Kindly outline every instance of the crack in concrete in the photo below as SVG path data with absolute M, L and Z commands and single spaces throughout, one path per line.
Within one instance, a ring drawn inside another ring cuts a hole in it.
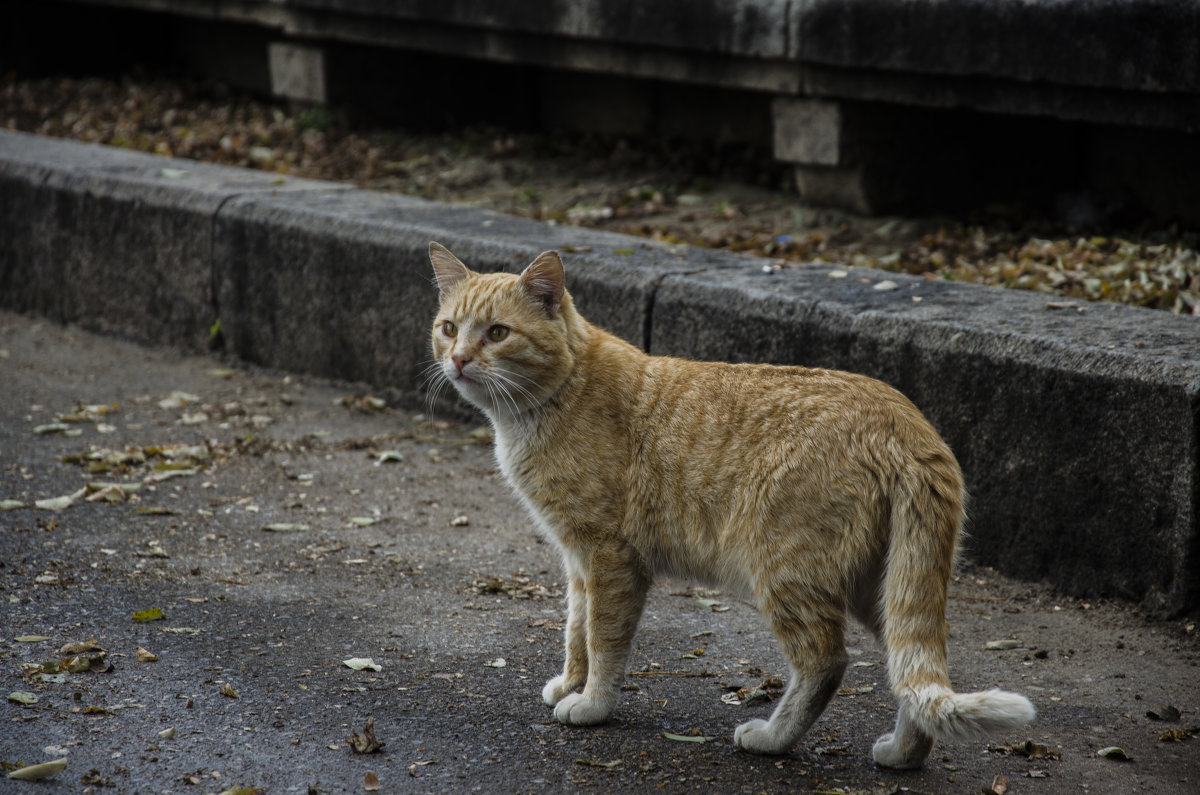
M 700 268 L 662 274 L 656 281 L 646 302 L 645 313 L 643 320 L 642 338 L 642 348 L 645 352 L 650 353 L 653 333 L 653 317 L 657 296 L 664 283 L 668 278 L 701 274 L 707 272 L 709 268 Z

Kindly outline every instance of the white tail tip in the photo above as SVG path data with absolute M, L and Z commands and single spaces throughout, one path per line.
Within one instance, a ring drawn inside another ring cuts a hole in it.
M 912 713 L 928 734 L 943 740 L 968 740 L 1023 727 L 1036 718 L 1036 711 L 1031 702 L 1023 695 L 996 689 L 971 693 L 960 694 L 938 687 L 912 693 Z

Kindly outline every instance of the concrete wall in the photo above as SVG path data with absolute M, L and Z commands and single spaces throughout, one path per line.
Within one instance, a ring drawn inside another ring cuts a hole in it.
M 564 252 L 570 289 L 587 317 L 653 352 L 711 359 L 805 364 L 854 370 L 888 381 L 910 396 L 957 451 L 974 498 L 968 555 L 1012 575 L 1050 581 L 1075 594 L 1124 596 L 1162 615 L 1200 606 L 1200 324 L 1195 319 L 1125 306 L 1075 303 L 1068 309 L 1050 308 L 1044 296 L 853 269 L 846 278 L 833 278 L 827 264 L 765 272 L 759 259 L 541 223 L 414 199 L 0 131 L 0 306 L 146 342 L 202 351 L 218 318 L 224 347 L 249 362 L 370 383 L 411 404 L 421 403 L 430 319 L 437 303 L 425 251 L 430 239 L 440 240 L 478 270 L 517 270 L 547 247 Z

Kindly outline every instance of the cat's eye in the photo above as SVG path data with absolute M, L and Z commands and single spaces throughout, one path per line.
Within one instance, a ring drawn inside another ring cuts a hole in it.
M 456 325 L 451 321 L 445 321 L 442 326 L 443 333 L 448 337 L 456 337 L 458 329 Z
M 486 335 L 487 339 L 492 342 L 499 342 L 507 338 L 511 329 L 502 325 L 494 325 L 487 330 Z

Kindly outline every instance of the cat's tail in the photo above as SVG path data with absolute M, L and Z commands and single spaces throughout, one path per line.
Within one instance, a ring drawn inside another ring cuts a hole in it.
M 931 685 L 924 688 L 906 690 L 900 695 L 910 719 L 929 737 L 948 741 L 975 740 L 993 734 L 1019 729 L 1035 719 L 1037 713 L 1030 701 L 1023 695 L 997 689 L 968 693 L 955 693 L 947 687 Z
M 893 691 L 901 703 L 901 717 L 929 738 L 945 740 L 975 739 L 989 734 L 1018 728 L 1035 719 L 1035 709 L 1025 696 L 996 689 L 973 693 L 955 693 L 950 685 L 946 661 L 947 623 L 945 617 L 948 583 L 953 569 L 957 544 L 965 513 L 965 496 L 960 471 L 949 449 L 932 450 L 895 493 L 883 591 L 883 637 Z

